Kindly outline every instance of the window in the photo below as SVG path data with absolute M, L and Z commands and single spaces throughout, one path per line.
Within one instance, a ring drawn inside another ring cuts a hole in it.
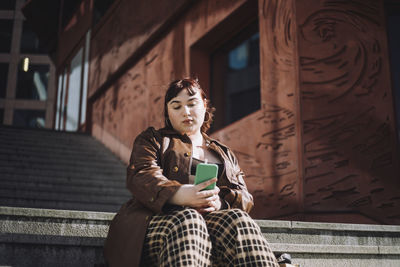
M 67 82 L 67 80 L 68 74 L 66 69 L 64 72 L 60 74 L 58 79 L 57 100 L 56 108 L 55 129 L 58 130 L 64 130 L 64 124 L 65 104 L 65 94 Z
M 397 127 L 399 142 L 400 140 L 400 49 L 399 51 L 400 43 L 400 31 L 398 27 L 400 24 L 400 4 L 386 4 L 387 18 L 387 33 L 388 37 L 389 51 L 391 67 L 391 71 L 393 94 L 397 121 Z
M 71 63 L 69 79 L 68 86 L 68 92 L 66 112 L 67 112 L 66 117 L 67 118 L 66 125 L 66 130 L 71 131 L 77 131 L 79 124 L 79 111 L 80 99 L 81 83 L 81 79 L 83 55 L 83 48 L 81 48 L 72 60 Z
M 61 106 L 60 123 L 60 129 L 64 130 L 64 116 L 66 107 L 65 104 L 66 95 L 67 87 L 67 79 L 68 75 L 67 70 L 65 70 L 63 78 L 63 89 L 61 93 Z
M 58 91 L 57 95 L 56 110 L 55 123 L 54 127 L 56 130 L 60 130 L 60 117 L 62 113 L 61 108 L 61 103 L 63 87 L 63 74 L 62 74 L 58 76 L 58 87 L 57 91 Z
M 85 127 L 88 84 L 89 60 L 90 37 L 91 31 L 89 30 L 86 34 L 85 41 L 71 60 L 68 65 L 65 66 L 63 73 L 60 73 L 58 78 L 57 101 L 56 107 L 55 130 L 79 131 Z
M 11 47 L 12 36 L 13 26 L 13 20 L 1 19 L 0 20 L 0 53 L 10 53 Z
M 41 64 L 29 64 L 29 59 L 27 57 L 20 62 L 18 71 L 17 92 L 16 97 L 20 99 L 27 99 L 42 100 L 42 101 L 47 99 L 47 90 L 50 66 Z M 27 58 L 28 59 L 28 63 L 26 63 Z
M 6 92 L 7 83 L 8 73 L 8 63 L 0 63 L 0 98 L 5 98 Z
M 21 53 L 38 54 L 42 54 L 46 53 L 45 49 L 43 49 L 40 45 L 39 40 L 36 35 L 31 29 L 29 25 L 26 21 L 24 21 L 23 26 L 23 30 L 21 40 L 21 44 L 20 51 Z
M 88 84 L 89 64 L 89 58 L 90 38 L 91 32 L 90 29 L 86 35 L 85 52 L 84 64 L 83 69 L 83 86 L 82 91 L 81 110 L 81 114 L 80 123 L 85 125 L 86 121 L 87 98 Z
M 45 124 L 45 111 L 41 110 L 15 110 L 14 112 L 13 121 L 13 125 L 18 127 L 37 128 L 44 128 Z
M 16 1 L 14 0 L 1 0 L 0 3 L 0 10 L 14 10 L 16 3 Z
M 256 21 L 226 42 L 211 54 L 210 65 L 211 63 L 211 73 L 210 96 L 212 104 L 216 107 L 215 121 L 212 130 L 217 130 L 246 116 L 260 108 L 261 104 L 260 93 L 259 42 L 258 25 Z

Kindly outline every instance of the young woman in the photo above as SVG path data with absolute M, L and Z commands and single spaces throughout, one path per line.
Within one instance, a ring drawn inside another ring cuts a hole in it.
M 196 79 L 185 79 L 172 82 L 166 92 L 164 106 L 165 128 L 157 130 L 151 127 L 140 134 L 135 140 L 127 174 L 127 186 L 134 198 L 124 204 L 111 223 L 105 246 L 105 257 L 109 266 L 243 266 L 278 266 L 275 258 L 259 227 L 248 215 L 253 205 L 253 198 L 246 188 L 242 172 L 234 155 L 229 148 L 206 135 L 206 131 L 211 127 L 213 110 L 210 106 L 205 94 Z M 194 185 L 194 176 L 197 164 L 205 161 L 219 165 L 218 177 L 200 184 Z M 217 186 L 211 190 L 201 190 L 215 182 Z

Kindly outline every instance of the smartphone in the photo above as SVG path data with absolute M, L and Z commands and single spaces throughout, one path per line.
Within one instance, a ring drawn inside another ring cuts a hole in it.
M 201 163 L 197 165 L 196 170 L 195 180 L 194 182 L 196 185 L 211 179 L 215 177 L 217 177 L 218 171 L 218 165 L 215 164 Z M 201 190 L 210 190 L 215 188 L 216 183 L 214 183 Z

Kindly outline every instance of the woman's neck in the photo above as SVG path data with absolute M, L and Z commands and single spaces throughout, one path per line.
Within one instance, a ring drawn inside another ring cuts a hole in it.
M 189 135 L 189 137 L 191 141 L 193 146 L 202 146 L 204 142 L 203 139 L 203 137 L 200 131 L 197 132 L 193 134 Z

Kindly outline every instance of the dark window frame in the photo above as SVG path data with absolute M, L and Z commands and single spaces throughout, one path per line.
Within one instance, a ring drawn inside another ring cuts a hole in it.
M 397 49 L 398 51 L 398 47 L 394 44 L 391 45 L 391 40 L 393 40 L 389 31 L 389 16 L 396 16 L 400 17 L 400 2 L 395 0 L 384 0 L 385 8 L 385 15 L 386 21 L 387 37 L 388 57 L 390 69 L 391 80 L 393 101 L 394 112 L 395 122 L 395 127 L 397 135 L 397 143 L 400 148 L 400 79 L 398 74 L 400 74 L 400 54 L 397 54 L 397 61 L 395 60 L 393 58 L 393 50 Z M 398 63 L 396 65 L 398 72 L 395 72 L 395 61 Z M 397 42 L 400 43 L 400 41 Z
M 46 110 L 38 109 L 15 109 L 14 112 L 13 117 L 13 121 L 12 125 L 17 127 L 26 128 L 44 128 L 46 124 Z M 32 125 L 31 123 L 33 119 L 37 118 L 41 118 L 44 120 L 44 124 L 40 126 L 41 125 Z M 25 119 L 29 120 L 24 122 L 26 123 L 21 124 L 21 123 L 24 119 Z M 39 116 L 37 115 L 40 114 Z
M 49 86 L 50 78 L 50 74 L 51 68 L 50 64 L 40 63 L 30 63 L 29 66 L 29 71 L 28 69 L 29 74 L 25 74 L 25 73 L 22 69 L 23 60 L 22 58 L 18 67 L 17 75 L 16 92 L 15 98 L 18 99 L 27 99 L 32 100 L 47 101 L 48 99 Z M 47 75 L 46 92 L 46 98 L 41 100 L 40 98 L 34 97 L 35 96 L 32 90 L 34 88 L 33 81 L 33 76 L 32 69 L 36 67 L 37 66 L 39 66 L 43 68 L 47 68 L 47 73 L 43 73 L 43 74 Z M 29 89 L 24 88 L 28 83 L 28 79 L 29 77 L 31 81 L 29 84 Z M 21 77 L 22 74 L 25 77 Z M 28 76 L 30 74 L 31 78 Z M 29 95 L 30 93 L 30 96 L 26 96 Z
M 9 71 L 9 63 L 7 62 L 0 62 L 0 65 L 4 65 L 5 67 L 3 70 L 1 66 L 0 69 L 1 71 L 4 70 L 5 70 L 5 79 L 3 80 L 0 75 L 0 99 L 2 98 L 6 98 L 7 90 L 8 77 Z M 3 87 L 4 85 L 4 92 L 1 87 Z
M 0 108 L 0 124 L 1 126 L 4 122 L 4 108 Z
M 43 55 L 47 55 L 47 51 L 41 42 L 36 34 L 31 28 L 30 24 L 25 19 L 23 22 L 22 29 L 20 47 L 20 54 L 30 54 Z M 33 43 L 35 43 L 34 47 L 28 47 Z
M 0 18 L 0 24 L 2 20 L 3 21 L 6 21 L 10 23 L 11 24 L 10 31 L 11 32 L 5 32 L 7 31 L 1 32 L 0 33 L 0 40 L 6 40 L 6 42 L 4 41 L 0 42 L 2 43 L 0 46 L 0 53 L 4 53 L 8 54 L 11 53 L 12 45 L 12 40 L 14 24 L 14 20 L 12 19 L 10 19 Z M 4 45 L 4 49 L 3 51 L 3 47 Z M 7 50 L 6 48 L 7 45 Z M 8 24 L 7 26 L 9 26 Z
M 16 0 L 1 0 L 2 4 L 0 4 L 0 10 L 11 11 L 15 10 L 16 4 Z M 6 4 L 5 5 L 5 6 L 2 5 Z

